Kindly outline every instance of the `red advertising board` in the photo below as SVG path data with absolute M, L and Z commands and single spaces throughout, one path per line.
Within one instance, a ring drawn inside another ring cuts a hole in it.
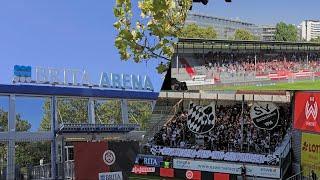
M 137 165 L 134 165 L 133 169 L 132 167 L 132 172 L 135 174 L 140 174 L 147 175 L 149 173 L 154 173 L 155 171 L 155 167 L 150 167 Z
M 201 180 L 201 171 L 197 171 L 187 170 L 186 173 L 186 179 L 191 180 Z
M 109 172 L 109 168 L 105 162 L 104 161 L 103 156 L 105 152 L 108 148 L 107 147 L 107 142 L 76 142 L 75 144 L 74 142 L 75 164 L 75 179 L 87 179 L 98 180 L 98 174 L 101 173 L 105 172 Z
M 294 121 L 294 128 L 299 129 L 305 131 L 315 132 L 320 133 L 320 117 L 319 113 L 320 103 L 320 92 L 296 92 L 295 94 Z
M 214 173 L 214 180 L 229 180 L 230 179 L 230 175 L 228 174 L 218 173 Z
M 160 168 L 160 176 L 163 177 L 174 177 L 174 169 L 170 168 Z

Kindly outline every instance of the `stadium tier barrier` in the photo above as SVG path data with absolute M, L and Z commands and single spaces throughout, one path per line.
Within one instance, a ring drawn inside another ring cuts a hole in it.
M 190 56 L 183 56 L 178 58 L 178 65 L 173 66 L 172 71 L 172 77 L 180 81 L 186 82 L 188 86 L 211 84 L 217 84 L 215 85 L 230 83 L 238 83 L 252 81 L 289 81 L 319 78 L 320 76 L 320 62 L 318 56 L 315 56 L 314 59 L 306 60 L 305 57 L 297 57 L 293 55 L 294 59 L 290 56 L 286 58 L 266 59 L 259 59 L 255 61 L 252 56 L 248 59 L 246 56 L 238 58 L 233 56 L 229 59 L 219 59 L 215 60 L 201 59 L 197 59 L 189 55 Z

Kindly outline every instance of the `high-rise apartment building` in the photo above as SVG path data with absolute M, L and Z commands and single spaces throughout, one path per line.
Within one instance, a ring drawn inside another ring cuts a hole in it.
M 305 20 L 300 24 L 301 28 L 301 36 L 302 40 L 310 41 L 310 40 L 315 38 L 320 37 L 320 21 L 318 20 Z

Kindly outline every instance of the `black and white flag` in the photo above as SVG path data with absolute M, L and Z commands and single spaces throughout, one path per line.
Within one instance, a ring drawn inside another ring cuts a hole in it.
M 279 110 L 277 106 L 274 103 L 270 102 L 255 102 L 252 106 L 250 110 L 250 116 L 255 126 L 262 129 L 272 130 L 273 128 L 277 126 L 279 119 Z
M 191 131 L 198 134 L 203 134 L 209 132 L 214 127 L 215 123 L 215 104 L 213 103 L 209 104 L 209 105 L 204 107 L 196 105 L 192 102 L 189 105 L 188 116 L 187 125 L 190 131 Z

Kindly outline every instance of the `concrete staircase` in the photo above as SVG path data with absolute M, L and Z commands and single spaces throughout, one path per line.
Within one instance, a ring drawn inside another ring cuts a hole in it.
M 164 125 L 167 122 L 173 119 L 176 113 L 178 113 L 182 100 L 166 99 L 158 99 L 154 108 L 153 111 L 151 118 L 146 129 L 146 133 L 143 140 L 144 143 L 147 143 L 149 139 L 153 137 L 153 135 L 157 133 Z

